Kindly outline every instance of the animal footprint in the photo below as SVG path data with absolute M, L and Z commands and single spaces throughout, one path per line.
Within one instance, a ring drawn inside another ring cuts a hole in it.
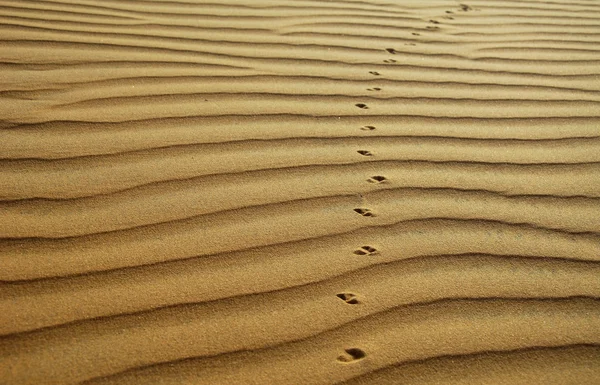
M 348 304 L 358 304 L 360 303 L 356 295 L 352 293 L 340 293 L 336 295 L 336 296 L 344 301 Z
M 384 63 L 395 63 L 398 61 L 391 59 L 386 59 L 388 60 L 383 60 Z
M 420 36 L 420 34 L 415 32 L 413 32 L 412 35 L 416 36 Z
M 429 20 L 429 23 L 436 24 L 440 24 L 439 21 L 433 20 Z
M 431 30 L 437 30 L 440 28 L 436 26 L 427 26 L 426 29 Z
M 352 363 L 360 360 L 366 357 L 366 353 L 362 350 L 357 348 L 350 348 L 344 350 L 344 353 L 337 358 L 338 361 L 344 363 Z
M 378 87 L 373 87 L 375 88 L 369 88 L 366 90 L 371 91 L 379 91 L 382 89 Z
M 377 175 L 378 176 L 373 176 L 366 180 L 369 182 L 372 183 L 382 183 L 386 181 L 387 179 L 386 177 Z
M 356 104 L 355 105 L 355 106 L 361 109 L 367 109 L 369 108 L 366 104 L 360 103 Z
M 370 151 L 366 150 L 359 150 L 357 151 L 360 155 L 367 156 L 373 156 L 373 155 Z
M 357 208 L 353 210 L 359 214 L 366 217 L 374 217 L 375 215 L 370 209 L 366 208 Z
M 386 51 L 391 54 L 396 54 L 397 51 L 395 49 L 391 48 L 386 48 Z
M 465 4 L 459 4 L 461 8 L 462 11 L 467 12 L 472 10 L 473 9 L 469 6 Z
M 371 131 L 376 129 L 376 127 L 374 126 L 370 126 L 370 125 L 368 126 L 362 126 L 360 129 L 364 131 Z
M 375 71 L 369 71 L 369 73 L 376 76 L 380 76 L 380 73 L 379 73 Z
M 416 44 L 414 43 L 406 43 L 403 45 L 412 46 L 416 46 Z
M 366 245 L 354 251 L 354 254 L 359 255 L 371 255 L 377 253 L 377 249 L 367 245 Z

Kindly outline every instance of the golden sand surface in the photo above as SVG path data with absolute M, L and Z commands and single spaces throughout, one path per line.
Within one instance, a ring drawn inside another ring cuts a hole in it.
M 0 0 L 0 384 L 235 384 L 600 385 L 600 0 L 267 0 Z

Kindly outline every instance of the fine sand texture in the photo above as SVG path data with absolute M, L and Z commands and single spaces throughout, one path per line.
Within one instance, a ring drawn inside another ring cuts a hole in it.
M 344 385 L 596 385 L 600 384 L 600 0 L 105 0 L 0 0 L 0 384 Z

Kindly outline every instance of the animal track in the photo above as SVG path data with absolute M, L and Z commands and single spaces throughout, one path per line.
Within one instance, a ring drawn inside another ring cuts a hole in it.
M 398 61 L 391 59 L 386 59 L 388 60 L 383 60 L 384 63 L 395 63 Z
M 355 106 L 361 109 L 367 109 L 369 108 L 366 104 L 362 103 L 357 103 L 359 104 L 355 104 Z
M 382 89 L 378 87 L 373 87 L 375 88 L 369 88 L 366 90 L 371 91 L 379 91 Z
M 376 129 L 376 127 L 374 126 L 367 125 L 369 126 L 362 126 L 360 129 L 364 131 L 371 131 Z
M 386 177 L 377 175 L 378 176 L 373 176 L 366 180 L 369 182 L 372 183 L 382 183 L 386 181 L 387 179 Z
M 336 295 L 336 296 L 344 301 L 348 304 L 353 304 L 351 305 L 357 304 L 361 303 L 360 302 L 355 294 L 351 293 L 340 293 Z
M 369 73 L 376 76 L 380 76 L 380 73 L 376 71 L 369 71 Z
M 359 150 L 357 151 L 360 155 L 367 156 L 373 156 L 373 155 L 370 151 L 366 150 Z
M 395 49 L 391 48 L 387 48 L 385 49 L 388 53 L 392 54 L 396 54 L 397 51 Z
M 459 4 L 461 8 L 462 11 L 467 12 L 473 10 L 473 8 L 465 4 Z
M 416 46 L 416 44 L 414 43 L 406 43 L 403 45 L 412 46 Z
M 426 29 L 431 30 L 437 30 L 440 28 L 436 26 L 427 26 Z
M 376 253 L 377 253 L 377 249 L 367 245 L 366 245 L 354 251 L 354 254 L 359 255 L 372 255 Z
M 366 217 L 374 217 L 375 215 L 370 209 L 366 208 L 355 208 L 354 211 L 359 214 Z
M 440 24 L 439 21 L 433 20 L 429 20 L 430 23 L 435 24 Z
M 420 36 L 420 34 L 415 32 L 413 32 L 412 35 L 416 36 Z
M 339 362 L 346 363 L 350 363 L 358 361 L 365 358 L 366 357 L 366 353 L 362 350 L 357 348 L 349 348 L 344 350 L 344 354 L 340 355 L 337 359 Z

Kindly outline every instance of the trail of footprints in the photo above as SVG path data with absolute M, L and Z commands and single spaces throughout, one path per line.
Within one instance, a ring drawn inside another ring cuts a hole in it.
M 338 356 L 337 361 L 343 364 L 350 364 L 360 361 L 366 357 L 366 352 L 359 348 L 354 347 L 344 349 L 342 353 Z M 350 305 L 359 305 L 361 302 L 357 294 L 350 292 L 343 292 L 336 295 L 339 299 Z M 364 245 L 352 252 L 358 256 L 371 256 L 377 254 L 378 250 L 374 247 L 369 245 Z M 376 216 L 371 209 L 363 207 L 354 208 L 355 213 L 367 218 Z M 367 183 L 377 184 L 387 182 L 387 177 L 379 175 L 374 175 L 367 179 Z M 358 154 L 367 157 L 373 156 L 372 152 L 368 150 L 357 150 Z M 364 131 L 374 131 L 377 127 L 370 125 L 366 125 L 359 128 Z M 366 103 L 358 103 L 354 105 L 361 109 L 369 109 Z M 367 88 L 367 91 L 374 92 L 382 91 L 382 87 Z M 389 64 L 398 62 L 393 59 L 387 59 L 382 62 Z M 397 54 L 396 50 L 391 48 L 384 49 L 391 54 Z M 378 71 L 369 71 L 369 74 L 376 76 L 382 76 Z
M 361 349 L 355 347 L 344 349 L 343 353 L 337 357 L 337 361 L 343 364 L 348 364 L 360 361 L 366 357 L 366 353 Z M 350 292 L 343 292 L 336 295 L 339 299 L 350 305 L 358 305 L 362 302 L 357 294 Z M 363 257 L 366 256 L 373 256 L 379 252 L 375 247 L 368 245 L 364 245 L 354 250 L 353 254 Z M 375 215 L 371 209 L 360 207 L 354 209 L 354 212 L 364 217 L 374 217 Z M 376 175 L 366 180 L 370 183 L 382 183 L 388 180 L 384 176 Z
M 343 364 L 348 364 L 360 361 L 366 357 L 366 352 L 356 347 L 347 348 L 338 356 L 337 361 Z M 359 305 L 361 302 L 357 294 L 350 292 L 343 292 L 336 295 L 339 299 L 350 305 Z M 375 247 L 368 245 L 364 245 L 353 251 L 356 256 L 373 256 L 379 252 Z M 371 209 L 364 207 L 353 208 L 355 213 L 367 218 L 377 216 Z M 385 183 L 387 180 L 386 176 L 376 175 L 367 179 L 367 182 L 374 184 Z M 435 30 L 439 29 L 440 20 L 431 19 L 427 22 L 432 25 L 427 26 L 426 29 L 431 30 Z M 357 150 L 357 154 L 368 157 L 374 156 L 372 152 L 368 150 Z M 465 4 L 459 4 L 460 7 L 459 11 L 464 12 L 473 11 L 471 7 Z M 445 10 L 446 16 L 441 17 L 448 20 L 454 20 L 453 16 L 454 12 L 450 10 Z M 359 128 L 364 131 L 374 131 L 377 127 L 370 125 L 366 125 Z M 402 53 L 394 48 L 385 48 L 386 52 L 393 55 Z M 366 110 L 370 108 L 364 103 L 357 103 L 354 105 L 360 109 Z M 382 87 L 370 87 L 366 91 L 375 92 L 381 91 Z M 398 61 L 394 59 L 386 59 L 382 61 L 387 64 L 397 63 Z M 375 76 L 381 76 L 381 73 L 377 71 L 369 71 L 369 74 Z M 413 32 L 412 36 L 420 36 L 419 32 Z M 405 45 L 415 46 L 415 43 L 405 43 Z
M 428 22 L 434 26 L 427 26 L 426 29 L 434 30 L 439 28 L 440 21 L 431 18 Z M 385 48 L 384 50 L 388 53 L 394 55 L 402 53 L 394 48 Z M 466 12 L 472 10 L 472 8 L 465 4 L 460 4 L 460 11 Z M 365 103 L 356 103 L 355 106 L 360 109 L 366 110 L 370 107 Z M 398 61 L 394 59 L 384 59 L 382 63 L 391 64 L 398 63 Z M 371 87 L 366 90 L 372 92 L 377 92 L 382 91 L 382 87 Z M 369 71 L 368 73 L 373 76 L 381 76 L 382 74 L 378 71 Z M 372 126 L 364 126 L 361 130 L 372 130 L 375 128 Z M 416 46 L 416 43 L 408 42 L 403 45 L 412 46 Z M 446 19 L 453 20 L 454 18 L 450 16 L 441 16 Z M 421 34 L 417 32 L 410 33 L 414 36 L 421 36 Z M 453 14 L 453 11 L 447 10 L 445 14 Z

